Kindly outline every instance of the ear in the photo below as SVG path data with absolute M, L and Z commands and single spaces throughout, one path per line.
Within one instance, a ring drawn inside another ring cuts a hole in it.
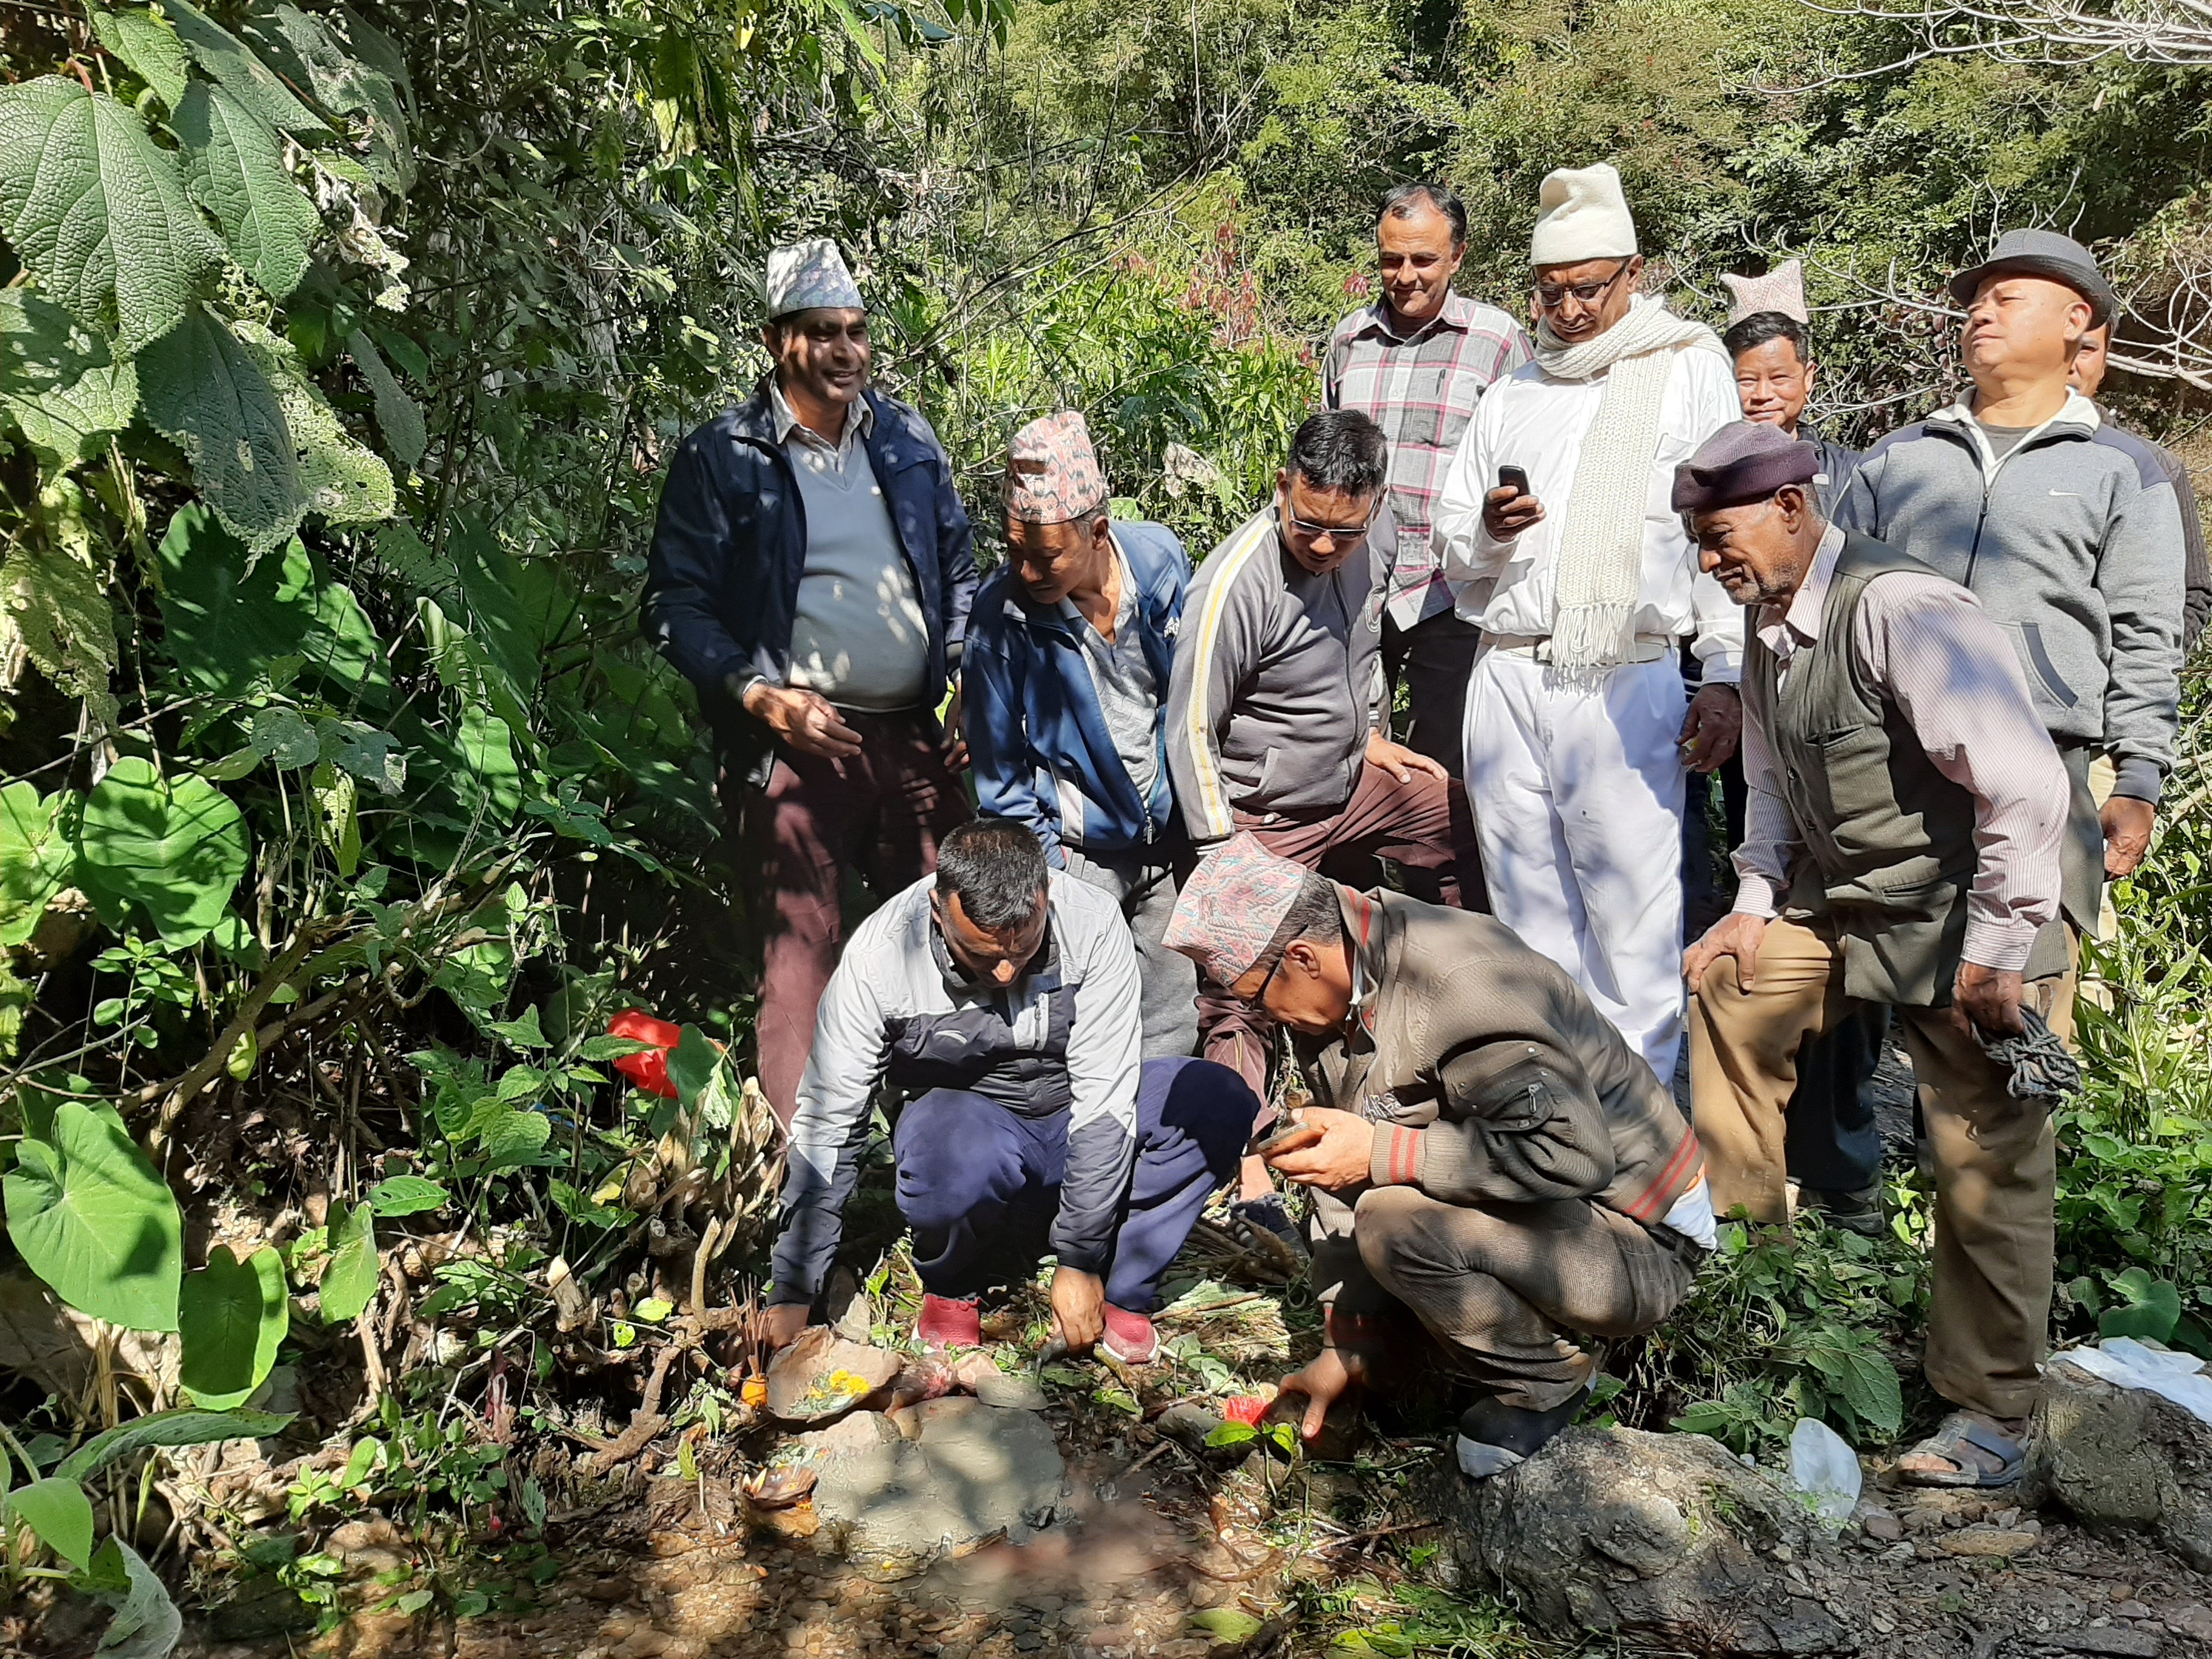
M 1277 492 L 1286 497 L 1289 490 L 1291 475 L 1289 468 L 1285 467 L 1279 468 L 1275 482 Z
M 771 321 L 763 325 L 760 333 L 762 343 L 772 359 L 780 360 L 781 356 L 782 330 L 776 323 Z
M 1808 359 L 1803 363 L 1802 376 L 1804 385 L 1808 396 L 1815 386 L 1817 380 L 1819 366 L 1816 361 Z
M 1322 969 L 1321 958 L 1314 943 L 1310 940 L 1294 939 L 1285 946 L 1282 960 L 1287 965 L 1293 965 L 1301 972 L 1310 977 L 1318 977 Z
M 1626 266 L 1626 281 L 1632 287 L 1639 283 L 1645 268 L 1644 257 L 1638 253 L 1631 257 Z

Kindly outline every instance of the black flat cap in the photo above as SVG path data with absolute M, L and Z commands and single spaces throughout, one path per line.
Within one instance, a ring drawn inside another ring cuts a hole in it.
M 2050 230 L 2015 229 L 2004 233 L 1984 262 L 1958 273 L 1950 283 L 1951 296 L 1963 305 L 1970 305 L 1982 283 L 1994 276 L 2015 274 L 2041 276 L 2071 288 L 2089 301 L 2093 308 L 2093 328 L 2111 322 L 2118 307 L 2118 297 L 2087 250 L 2073 238 Z

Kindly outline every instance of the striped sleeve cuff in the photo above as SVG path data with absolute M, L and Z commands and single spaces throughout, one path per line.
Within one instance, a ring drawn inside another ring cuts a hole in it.
M 1376 1124 L 1370 1158 L 1370 1182 L 1377 1185 L 1419 1184 L 1424 1145 L 1424 1130 L 1399 1125 Z

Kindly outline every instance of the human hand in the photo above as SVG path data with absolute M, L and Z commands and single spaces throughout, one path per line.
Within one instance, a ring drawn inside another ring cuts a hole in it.
M 835 707 L 816 692 L 801 689 L 775 687 L 758 680 L 747 689 L 743 701 L 745 712 L 762 721 L 787 745 L 804 753 L 834 759 L 848 758 L 858 754 L 861 746 L 859 733 L 845 724 Z
M 1977 1030 L 1998 1037 L 2022 1033 L 2025 1028 L 2021 1011 L 2025 976 L 2021 971 L 1992 969 L 1962 960 L 1956 974 L 1950 1016 L 1954 1027 L 1971 1038 Z
M 1055 1268 L 1049 1292 L 1054 1328 L 1072 1354 L 1088 1352 L 1103 1332 L 1103 1290 L 1102 1279 L 1095 1274 L 1063 1266 Z
M 1302 1395 L 1309 1403 L 1300 1422 L 1300 1436 L 1310 1442 L 1322 1432 L 1328 1410 L 1337 1402 L 1357 1392 L 1367 1381 L 1364 1364 L 1355 1358 L 1350 1359 L 1337 1347 L 1327 1346 L 1305 1368 L 1284 1378 L 1279 1387 L 1279 1397 Z
M 1510 487 L 1499 487 L 1486 493 L 1481 518 L 1486 533 L 1494 541 L 1509 542 L 1545 517 L 1544 508 L 1538 498 Z
M 1389 774 L 1398 783 L 1407 783 L 1414 772 L 1421 772 L 1448 781 L 1449 774 L 1439 762 L 1389 739 L 1380 731 L 1370 733 L 1364 753 L 1366 761 Z
M 956 680 L 951 698 L 945 713 L 940 745 L 949 769 L 956 773 L 966 769 L 969 763 L 969 753 L 963 726 L 962 684 Z
M 1734 684 L 1714 684 L 1703 686 L 1690 703 L 1678 739 L 1685 765 L 1692 772 L 1711 774 L 1738 751 L 1744 717 L 1741 695 Z
M 1366 1183 L 1370 1179 L 1375 1126 L 1356 1115 L 1332 1109 L 1309 1107 L 1301 1113 L 1296 1135 L 1304 1136 L 1267 1154 L 1267 1164 L 1292 1182 L 1334 1192 Z
M 1703 973 L 1713 961 L 1724 955 L 1735 957 L 1739 986 L 1747 993 L 1753 986 L 1756 963 L 1769 920 L 1741 912 L 1731 912 L 1711 927 L 1684 952 L 1682 973 L 1692 994 L 1701 991 Z
M 763 1334 L 770 1351 L 779 1351 L 794 1342 L 809 1324 L 810 1304 L 805 1302 L 774 1304 L 763 1315 Z
M 2140 865 L 2148 851 L 2156 813 L 2156 804 L 2136 798 L 2115 795 L 2108 799 L 2100 813 L 2106 842 L 2105 868 L 2107 876 L 2115 879 L 2132 873 Z

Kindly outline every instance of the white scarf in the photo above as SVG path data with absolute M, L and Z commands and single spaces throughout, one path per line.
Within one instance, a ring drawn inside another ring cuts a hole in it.
M 1535 355 L 1544 370 L 1555 378 L 1582 382 L 1607 373 L 1600 406 L 1578 456 L 1559 543 L 1551 661 L 1568 669 L 1607 669 L 1631 659 L 1634 645 L 1633 620 L 1640 594 L 1645 514 L 1664 393 L 1676 348 L 1705 349 L 1726 356 L 1721 340 L 1706 325 L 1671 314 L 1657 299 L 1638 297 L 1619 323 L 1590 340 L 1568 344 L 1540 323 Z

